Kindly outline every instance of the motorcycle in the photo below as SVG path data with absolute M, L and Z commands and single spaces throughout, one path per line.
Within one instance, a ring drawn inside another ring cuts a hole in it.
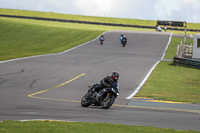
M 101 40 L 100 43 L 102 46 L 104 42 L 104 40 Z
M 104 42 L 104 38 L 102 37 L 100 37 L 100 43 L 102 46 Z
M 122 42 L 122 46 L 125 47 L 127 42 L 126 39 L 123 39 Z
M 120 41 L 123 47 L 125 47 L 125 46 L 127 42 L 127 40 L 125 38 L 121 37 L 120 36 Z
M 118 95 L 119 97 L 119 89 L 118 84 L 117 82 L 113 82 L 111 86 L 107 88 L 105 88 L 101 90 L 98 92 L 94 92 L 92 91 L 93 87 L 94 87 L 99 84 L 95 84 L 87 87 L 89 87 L 87 94 L 84 95 L 81 101 L 82 108 L 83 107 L 87 107 L 91 105 L 92 106 L 101 106 L 102 109 L 107 109 L 112 106 L 114 102 L 117 97 Z

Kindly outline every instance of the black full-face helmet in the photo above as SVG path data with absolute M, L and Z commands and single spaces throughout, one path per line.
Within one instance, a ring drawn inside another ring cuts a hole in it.
M 112 72 L 111 77 L 114 81 L 118 81 L 119 75 L 119 73 L 117 72 Z

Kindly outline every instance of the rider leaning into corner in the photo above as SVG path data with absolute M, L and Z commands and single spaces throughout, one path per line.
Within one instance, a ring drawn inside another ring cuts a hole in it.
M 112 72 L 111 76 L 107 76 L 102 79 L 99 84 L 97 84 L 94 86 L 92 91 L 94 92 L 98 92 L 104 88 L 110 87 L 114 81 L 115 82 L 118 84 L 119 74 L 118 72 Z
M 90 88 L 87 93 L 87 94 L 84 95 L 81 101 L 82 108 L 83 107 L 87 107 L 91 105 L 92 106 L 100 106 L 104 109 L 109 109 L 107 108 L 111 107 L 115 100 L 118 95 L 119 97 L 119 86 L 118 82 L 119 76 L 118 72 L 112 72 L 111 76 L 107 76 L 101 80 L 99 84 L 92 84 L 91 86 L 87 86 Z

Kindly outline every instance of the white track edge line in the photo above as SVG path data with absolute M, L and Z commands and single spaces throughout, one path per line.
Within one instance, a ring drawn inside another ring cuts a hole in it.
M 161 59 L 162 61 L 165 55 L 166 50 L 167 50 L 169 45 L 171 41 L 171 36 L 172 38 L 173 33 L 171 33 L 169 39 L 168 43 L 163 54 L 163 55 L 160 60 L 155 63 L 155 64 L 150 70 L 144 79 L 140 84 L 131 95 L 126 98 L 126 99 L 130 99 L 135 95 L 137 94 L 144 84 L 150 75 L 157 65 L 159 62 L 160 64 Z
M 19 121 L 23 122 L 32 121 L 46 121 L 44 120 L 49 121 L 56 121 L 69 122 L 78 122 L 76 121 L 71 121 L 65 120 L 51 119 L 26 119 L 24 120 L 16 120 Z

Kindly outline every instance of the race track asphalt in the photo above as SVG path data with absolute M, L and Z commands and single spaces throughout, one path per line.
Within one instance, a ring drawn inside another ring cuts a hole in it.
M 169 39 L 171 33 L 167 33 L 123 31 L 111 31 L 105 33 L 105 44 L 100 45 L 99 40 L 97 39 L 66 52 L 62 53 L 17 60 L 0 63 L 0 120 L 18 120 L 41 119 L 47 119 L 73 121 L 90 122 L 99 122 L 114 123 L 130 125 L 151 126 L 155 127 L 179 129 L 184 130 L 195 130 L 200 131 L 200 118 L 199 113 L 183 111 L 159 109 L 153 108 L 144 108 L 129 106 L 131 99 L 127 99 L 135 90 L 140 84 L 150 70 L 162 57 Z M 116 100 L 114 104 L 110 109 L 101 109 L 98 107 L 91 107 L 85 108 L 81 107 L 80 102 L 83 95 L 87 92 L 87 88 L 90 84 L 99 82 L 105 76 L 110 75 L 112 71 L 118 71 L 120 75 L 119 83 L 120 91 L 120 95 Z M 128 39 L 128 43 L 126 47 L 122 47 L 119 41 L 119 37 L 122 32 L 124 32 Z

